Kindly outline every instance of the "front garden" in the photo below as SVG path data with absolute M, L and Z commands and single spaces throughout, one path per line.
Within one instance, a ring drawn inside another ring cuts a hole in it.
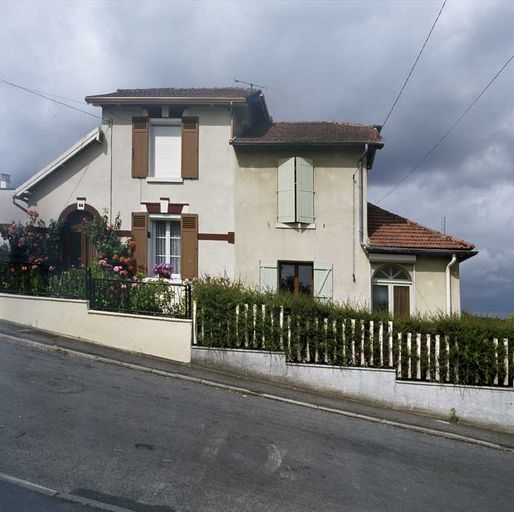
M 82 229 L 96 247 L 97 260 L 88 268 L 60 268 L 58 255 L 59 249 L 59 236 L 62 226 L 52 221 L 48 228 L 35 211 L 29 211 L 26 223 L 12 224 L 1 234 L 8 246 L 4 261 L 0 261 L 0 292 L 75 299 L 88 299 L 92 309 L 128 313 L 191 318 L 191 289 L 189 285 L 170 283 L 168 279 L 173 270 L 169 264 L 159 265 L 154 268 L 155 279 L 148 279 L 138 270 L 133 256 L 135 244 L 132 240 L 121 240 L 117 233 L 122 224 L 118 216 L 111 225 L 106 214 L 84 223 Z

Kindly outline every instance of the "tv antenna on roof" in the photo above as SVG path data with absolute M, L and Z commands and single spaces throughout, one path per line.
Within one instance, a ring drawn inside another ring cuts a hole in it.
M 238 80 L 239 79 L 234 79 L 234 82 L 249 85 L 252 90 L 254 87 L 254 86 L 258 87 L 262 89 L 267 89 L 267 87 L 262 85 L 257 84 L 244 81 Z

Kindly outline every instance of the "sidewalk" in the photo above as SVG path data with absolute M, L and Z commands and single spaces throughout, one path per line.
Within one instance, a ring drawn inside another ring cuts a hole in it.
M 92 358 L 98 362 L 126 366 L 141 371 L 148 371 L 167 377 L 184 379 L 237 392 L 256 395 L 261 397 L 285 402 L 380 423 L 396 427 L 416 430 L 420 432 L 493 447 L 514 450 L 514 435 L 460 423 L 454 424 L 443 420 L 408 412 L 390 409 L 337 397 L 333 397 L 271 383 L 259 381 L 244 377 L 198 366 L 181 364 L 147 356 L 129 353 L 90 343 L 60 336 L 4 321 L 0 321 L 0 339 L 22 343 L 32 344 L 35 348 L 53 350 L 63 350 L 81 353 L 83 357 Z

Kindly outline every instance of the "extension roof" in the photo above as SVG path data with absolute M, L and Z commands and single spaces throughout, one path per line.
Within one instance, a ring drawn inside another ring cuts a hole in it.
M 368 236 L 371 249 L 411 249 L 432 250 L 449 252 L 456 251 L 473 251 L 474 245 L 454 237 L 442 233 L 416 223 L 410 220 L 368 203 Z
M 63 165 L 77 155 L 81 153 L 87 148 L 94 143 L 101 143 L 104 135 L 100 128 L 95 128 L 79 141 L 68 149 L 49 164 L 37 172 L 16 188 L 14 192 L 14 197 L 21 197 L 46 178 L 57 170 Z
M 379 126 L 338 122 L 319 121 L 319 122 L 272 122 L 265 132 L 258 135 L 250 134 L 233 138 L 232 144 L 236 146 L 286 145 L 336 145 L 361 144 L 368 143 L 380 148 L 384 145 Z

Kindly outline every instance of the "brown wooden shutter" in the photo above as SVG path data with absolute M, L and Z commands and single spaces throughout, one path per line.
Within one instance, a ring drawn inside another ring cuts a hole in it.
M 182 120 L 182 148 L 181 171 L 182 178 L 198 179 L 198 148 L 199 132 L 198 117 L 184 117 Z
M 181 214 L 181 277 L 184 279 L 190 279 L 198 276 L 198 214 Z
M 148 157 L 149 135 L 149 119 L 145 117 L 133 117 L 132 144 L 132 178 L 144 178 L 148 176 Z
M 148 214 L 144 212 L 132 212 L 132 238 L 136 243 L 134 255 L 136 260 L 138 271 L 143 271 L 146 276 L 148 269 Z

